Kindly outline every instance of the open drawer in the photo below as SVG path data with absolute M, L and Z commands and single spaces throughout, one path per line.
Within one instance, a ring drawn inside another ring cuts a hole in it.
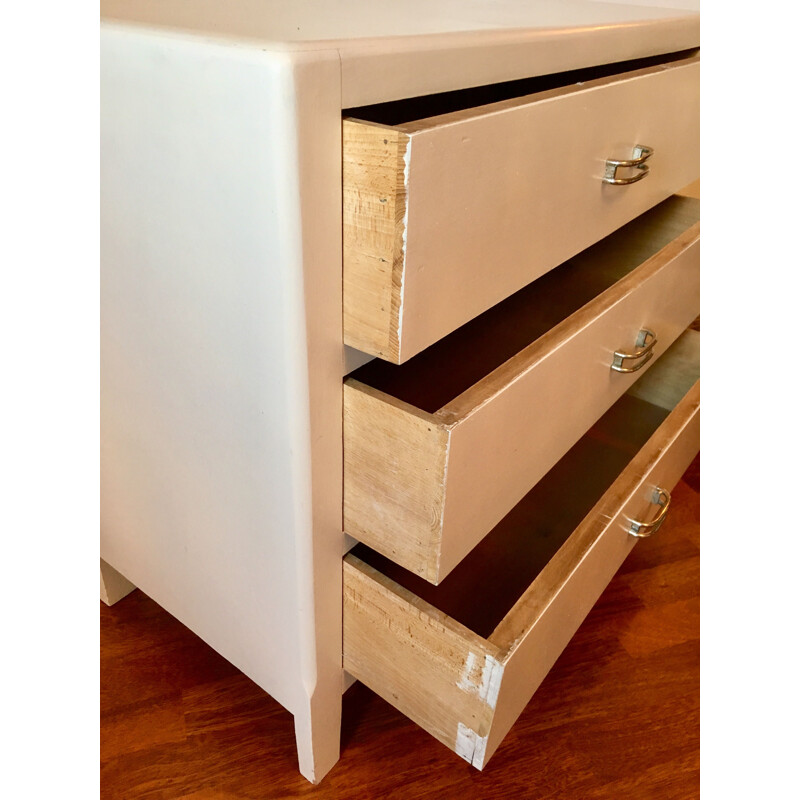
M 344 335 L 346 344 L 399 364 L 696 179 L 699 174 L 699 55 L 680 54 L 638 69 L 634 63 L 612 66 L 352 110 L 343 123 L 343 249 Z M 636 167 L 615 167 L 613 161 L 636 161 Z
M 688 330 L 630 392 L 620 399 L 441 585 L 436 588 L 361 545 L 344 560 L 344 668 L 473 765 L 482 769 L 638 539 L 656 533 L 669 508 L 669 492 L 699 450 L 699 334 Z
M 399 367 L 376 359 L 353 373 L 344 385 L 344 531 L 434 584 L 440 582 L 657 358 L 699 314 L 699 200 L 674 196 Z

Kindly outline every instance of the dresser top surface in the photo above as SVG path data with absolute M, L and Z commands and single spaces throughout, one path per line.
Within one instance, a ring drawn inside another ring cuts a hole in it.
M 385 42 L 406 37 L 448 37 L 481 34 L 486 38 L 512 35 L 520 36 L 589 28 L 596 37 L 618 27 L 649 28 L 682 22 L 689 26 L 695 25 L 697 14 L 689 9 L 655 7 L 647 1 L 608 3 L 591 0 L 405 0 L 401 3 L 391 0 L 101 0 L 101 15 L 104 21 L 126 23 L 209 37 L 271 45 L 278 48 L 327 49 Z M 687 0 L 672 0 L 677 5 L 688 5 Z
M 144 36 L 163 47 L 179 39 L 202 46 L 221 45 L 258 53 L 259 57 L 339 61 L 341 77 L 341 108 L 345 108 L 663 54 L 699 47 L 699 14 L 685 8 L 698 0 L 622 0 L 614 4 L 590 0 L 356 0 L 101 0 L 101 16 L 105 30 Z M 671 3 L 684 8 L 656 7 L 655 2 Z

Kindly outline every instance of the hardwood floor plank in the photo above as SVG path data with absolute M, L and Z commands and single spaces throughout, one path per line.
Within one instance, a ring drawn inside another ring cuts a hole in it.
M 627 573 L 619 579 L 621 584 L 627 585 L 645 605 L 651 606 L 661 603 L 670 603 L 695 597 L 699 580 L 699 558 L 691 557 Z
M 113 753 L 118 756 L 165 744 L 182 742 L 186 737 L 186 728 L 182 698 L 179 690 L 158 698 L 148 698 L 103 714 L 101 728 L 101 748 L 104 753 Z
M 622 645 L 629 654 L 635 657 L 652 653 L 669 646 L 697 639 L 699 627 L 699 597 L 667 604 L 662 604 L 636 615 L 620 639 Z

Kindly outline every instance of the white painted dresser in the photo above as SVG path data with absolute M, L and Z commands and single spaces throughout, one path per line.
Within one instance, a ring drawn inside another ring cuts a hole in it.
M 699 22 L 691 11 L 574 0 L 413 0 L 409 2 L 250 0 L 102 0 L 102 493 L 101 590 L 111 603 L 135 584 L 293 712 L 301 772 L 318 782 L 338 759 L 344 667 L 477 767 L 483 766 L 639 535 L 654 532 L 668 507 L 669 491 L 698 449 L 697 338 L 685 329 L 699 311 L 697 202 L 669 196 L 698 177 Z M 607 480 L 533 574 L 534 580 L 482 631 L 426 595 L 463 579 L 462 594 L 494 594 L 495 579 L 456 578 L 487 562 L 486 547 L 509 548 L 533 523 L 527 509 L 551 506 L 563 521 L 580 505 L 570 489 L 600 474 L 599 445 L 627 453 Z M 629 440 L 618 429 L 643 402 L 652 421 Z M 341 559 L 354 542 L 342 529 L 369 545 Z M 504 344 L 480 357 L 485 342 Z

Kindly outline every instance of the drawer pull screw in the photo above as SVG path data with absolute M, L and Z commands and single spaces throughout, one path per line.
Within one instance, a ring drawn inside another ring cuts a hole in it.
M 633 150 L 633 158 L 628 160 L 623 160 L 607 159 L 605 173 L 602 179 L 604 183 L 615 185 L 626 185 L 634 183 L 641 180 L 647 176 L 649 172 L 649 168 L 645 163 L 653 154 L 653 149 L 642 145 L 636 145 Z M 634 168 L 639 171 L 631 177 L 623 178 L 617 178 L 617 170 L 620 168 Z
M 637 520 L 630 520 L 630 527 L 628 532 L 633 536 L 639 538 L 645 538 L 650 536 L 658 531 L 667 515 L 671 499 L 670 493 L 666 490 L 656 486 L 653 491 L 651 502 L 661 507 L 654 520 L 647 522 L 641 522 Z
M 642 329 L 639 333 L 636 342 L 636 350 L 631 353 L 619 351 L 615 351 L 611 369 L 621 373 L 631 373 L 639 370 L 653 357 L 653 348 L 657 341 L 656 333 L 648 329 Z M 625 360 L 636 360 L 637 363 L 628 367 L 624 366 Z

